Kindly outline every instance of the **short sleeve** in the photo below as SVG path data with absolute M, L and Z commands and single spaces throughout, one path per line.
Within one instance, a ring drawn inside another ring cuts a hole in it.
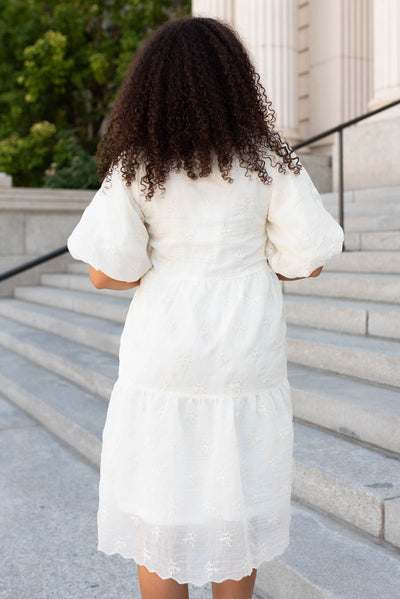
M 272 270 L 289 278 L 307 277 L 335 254 L 339 254 L 342 250 L 344 235 L 343 229 L 324 207 L 320 196 L 304 166 L 298 175 L 289 170 L 285 173 L 279 173 L 278 168 L 274 169 L 272 186 L 269 203 L 266 224 L 267 241 L 265 247 L 265 253 Z
M 110 277 L 121 281 L 134 282 L 141 278 L 152 266 L 149 254 L 149 238 L 142 211 L 134 199 L 131 188 L 126 186 L 119 169 L 115 166 L 112 172 L 111 182 L 104 180 L 102 185 L 84 211 L 80 220 L 70 235 L 67 241 L 68 250 L 73 258 L 87 263 L 97 270 L 100 270 Z

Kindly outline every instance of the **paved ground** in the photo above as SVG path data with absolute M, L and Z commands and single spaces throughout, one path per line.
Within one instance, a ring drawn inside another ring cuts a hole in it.
M 140 592 L 135 561 L 117 556 L 108 556 L 97 550 L 97 510 L 99 473 L 66 447 L 0 395 L 0 599 L 140 599 Z M 211 599 L 211 583 L 201 587 L 190 586 L 190 599 Z

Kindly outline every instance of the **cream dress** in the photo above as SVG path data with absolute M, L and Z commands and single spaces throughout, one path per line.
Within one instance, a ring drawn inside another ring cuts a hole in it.
M 131 282 L 142 279 L 131 300 L 120 342 L 119 375 L 112 390 L 103 435 L 99 491 L 98 526 L 98 550 L 110 555 L 116 553 L 142 564 L 161 577 L 196 585 L 244 577 L 264 561 L 272 560 L 287 549 L 290 536 L 293 430 L 291 397 L 288 381 L 281 285 L 275 271 L 289 277 L 306 276 L 342 249 L 343 230 L 324 208 L 320 197 L 304 168 L 299 175 L 280 173 L 266 157 L 266 166 L 274 181 L 265 186 L 254 173 L 245 171 L 234 157 L 232 172 L 233 184 L 223 181 L 215 161 L 211 176 L 193 181 L 183 173 L 170 172 L 165 195 L 160 191 L 147 203 L 139 182 L 142 171 L 130 187 L 125 186 L 118 168 L 114 169 L 111 183 L 103 183 L 68 239 L 68 249 L 75 259 L 84 261 L 113 278 Z

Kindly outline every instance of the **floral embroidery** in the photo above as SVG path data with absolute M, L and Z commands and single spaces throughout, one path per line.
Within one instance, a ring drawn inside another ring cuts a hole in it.
M 262 440 L 261 437 L 257 436 L 256 434 L 252 434 L 249 438 L 249 444 L 253 446 L 260 442 Z
M 253 492 L 252 497 L 253 501 L 259 501 L 262 497 L 263 499 L 263 494 L 260 490 Z
M 196 540 L 197 538 L 195 533 L 194 532 L 190 532 L 183 538 L 183 542 L 185 543 L 189 543 L 193 548 L 195 546 Z
M 151 530 L 153 536 L 158 540 L 160 539 L 161 531 L 161 530 L 160 526 L 155 526 L 154 528 L 153 526 L 152 532 Z
M 218 540 L 226 547 L 231 546 L 232 542 L 232 533 L 228 531 L 229 532 L 224 532 L 219 538 Z
M 190 354 L 186 353 L 182 354 L 178 361 L 178 363 L 180 367 L 184 367 L 190 364 L 192 361 Z
M 172 560 L 170 560 L 168 564 L 168 573 L 172 576 L 176 574 L 180 571 L 180 568 L 178 566 L 176 561 Z
M 150 552 L 146 547 L 143 552 L 143 557 L 144 561 L 148 561 L 151 560 L 151 556 L 152 557 Z
M 272 523 L 274 524 L 279 523 L 279 515 L 278 513 L 274 513 L 270 518 L 267 519 L 268 523 Z
M 214 562 L 210 560 L 207 564 L 205 569 L 208 576 L 211 577 L 213 574 L 218 572 L 219 570 Z

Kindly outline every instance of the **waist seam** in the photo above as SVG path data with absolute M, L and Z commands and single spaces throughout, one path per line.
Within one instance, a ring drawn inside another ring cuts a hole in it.
M 145 276 L 150 274 L 171 280 L 194 281 L 198 281 L 209 280 L 214 281 L 225 280 L 242 279 L 252 275 L 260 273 L 264 271 L 269 271 L 274 272 L 270 265 L 267 263 L 260 268 L 255 269 L 245 273 L 245 274 L 225 276 L 218 275 L 209 277 L 203 276 L 195 277 L 177 276 L 165 274 L 161 272 L 153 270 L 153 268 L 147 271 Z

